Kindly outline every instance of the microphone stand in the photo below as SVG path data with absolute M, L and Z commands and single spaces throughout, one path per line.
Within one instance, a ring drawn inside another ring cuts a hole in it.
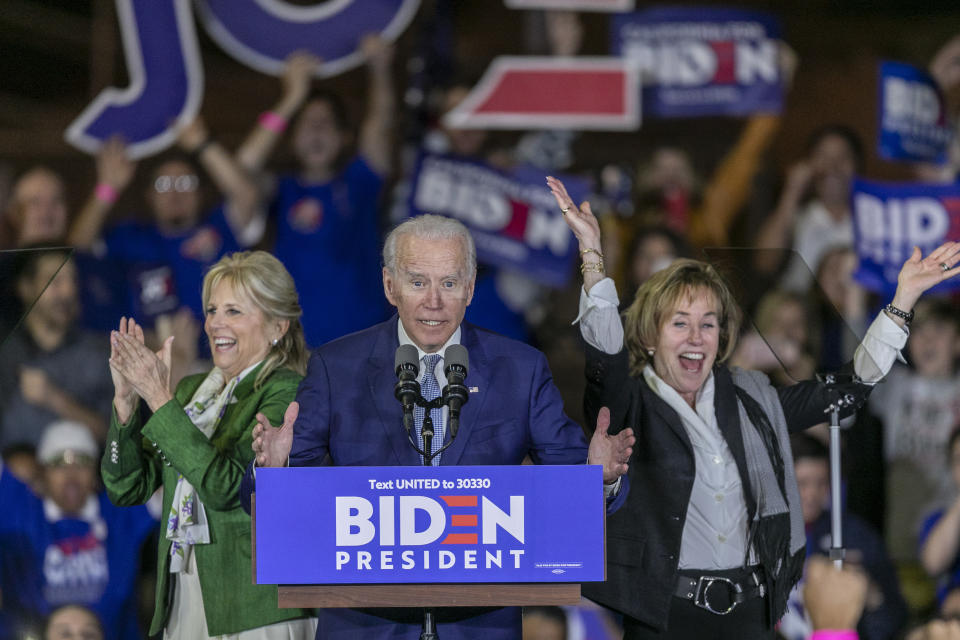
M 452 444 L 456 434 L 451 432 L 449 441 L 436 452 L 432 452 L 432 442 L 434 435 L 434 425 L 430 413 L 432 409 L 444 407 L 442 394 L 429 402 L 418 392 L 415 401 L 416 405 L 424 408 L 424 417 L 421 429 L 421 434 L 424 444 L 424 450 L 420 449 L 412 437 L 412 430 L 407 426 L 408 440 L 413 448 L 422 456 L 424 467 L 431 467 L 433 459 L 445 450 Z M 424 617 L 420 636 L 420 640 L 439 640 L 436 628 L 435 610 L 430 607 L 424 607 Z
M 830 391 L 836 393 L 836 399 L 832 401 L 825 411 L 830 413 L 829 438 L 830 471 L 831 491 L 831 544 L 829 556 L 837 569 L 842 569 L 845 553 L 843 544 L 842 521 L 841 468 L 840 420 L 839 415 L 841 409 L 854 404 L 855 400 L 851 394 L 840 395 L 840 385 L 860 381 L 856 375 L 830 374 L 817 374 L 817 379 Z

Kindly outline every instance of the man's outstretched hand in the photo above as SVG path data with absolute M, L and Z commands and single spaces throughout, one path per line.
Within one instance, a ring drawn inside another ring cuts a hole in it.
M 610 413 L 608 407 L 602 407 L 599 412 L 595 431 L 589 445 L 587 464 L 603 466 L 603 479 L 605 484 L 611 484 L 628 472 L 628 464 L 636 439 L 633 434 L 633 430 L 629 428 L 623 430 L 615 435 L 610 435 L 608 431 L 610 423 Z
M 293 426 L 299 414 L 299 404 L 295 401 L 290 403 L 285 412 L 283 423 L 279 428 L 273 426 L 264 414 L 258 413 L 256 417 L 258 423 L 253 430 L 252 448 L 255 453 L 255 462 L 258 467 L 277 467 L 286 466 L 292 445 L 293 435 Z

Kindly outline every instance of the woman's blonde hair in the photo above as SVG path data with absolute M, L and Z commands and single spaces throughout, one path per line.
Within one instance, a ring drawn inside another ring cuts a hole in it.
M 270 254 L 263 251 L 229 253 L 221 259 L 207 272 L 203 282 L 202 297 L 204 308 L 208 305 L 212 290 L 222 281 L 228 281 L 237 292 L 244 295 L 259 308 L 267 320 L 289 320 L 289 327 L 285 334 L 271 347 L 255 382 L 255 388 L 259 387 L 274 370 L 284 366 L 304 376 L 309 356 L 300 319 L 302 313 L 293 279 L 280 261 Z
M 706 263 L 690 259 L 678 259 L 668 267 L 656 273 L 640 286 L 633 302 L 626 311 L 624 320 L 625 342 L 629 355 L 631 376 L 639 376 L 644 367 L 653 361 L 648 349 L 656 345 L 664 321 L 675 312 L 683 299 L 692 299 L 704 291 L 712 293 L 719 306 L 718 312 L 719 340 L 717 362 L 722 362 L 728 359 L 732 353 L 739 333 L 741 317 L 739 308 L 730 289 L 714 267 Z

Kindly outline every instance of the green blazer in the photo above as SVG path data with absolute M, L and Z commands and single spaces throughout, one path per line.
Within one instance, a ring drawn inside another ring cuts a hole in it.
M 234 396 L 209 441 L 192 423 L 183 409 L 206 375 L 198 374 L 184 378 L 177 387 L 174 399 L 163 406 L 143 425 L 136 410 L 127 425 L 120 425 L 114 410 L 101 467 L 108 495 L 115 504 L 125 506 L 146 503 L 159 487 L 163 486 L 163 510 L 161 518 L 155 614 L 149 632 L 151 636 L 160 633 L 166 624 L 174 583 L 169 572 L 171 542 L 166 537 L 166 523 L 179 473 L 192 483 L 205 506 L 209 524 L 211 544 L 194 545 L 208 631 L 211 636 L 234 633 L 286 620 L 314 615 L 310 609 L 278 609 L 276 586 L 252 584 L 251 543 L 251 519 L 240 507 L 238 489 L 246 467 L 253 458 L 252 433 L 258 411 L 264 413 L 273 424 L 281 424 L 286 407 L 294 398 L 301 376 L 288 369 L 278 369 L 257 389 L 253 389 L 260 367 L 247 374 L 237 386 Z

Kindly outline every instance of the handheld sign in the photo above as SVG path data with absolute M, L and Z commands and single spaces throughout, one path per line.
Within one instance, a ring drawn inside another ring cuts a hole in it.
M 885 62 L 880 65 L 878 146 L 880 154 L 887 159 L 926 162 L 943 162 L 954 132 L 947 119 L 947 111 L 942 93 L 933 78 L 923 71 L 910 65 L 894 62 Z

